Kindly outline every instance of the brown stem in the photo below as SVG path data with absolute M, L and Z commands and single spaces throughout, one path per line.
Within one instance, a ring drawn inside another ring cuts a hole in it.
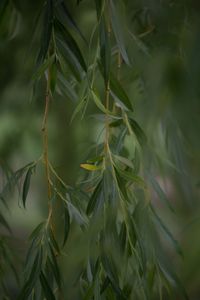
M 47 224 L 49 224 L 51 220 L 52 214 L 52 206 L 50 202 L 52 194 L 50 180 L 49 162 L 48 155 L 48 124 L 47 126 L 49 109 L 50 97 L 50 73 L 48 70 L 47 86 L 46 90 L 45 103 L 45 108 L 42 126 L 43 138 L 43 157 L 45 168 L 46 177 L 47 185 L 48 204 L 49 210 Z

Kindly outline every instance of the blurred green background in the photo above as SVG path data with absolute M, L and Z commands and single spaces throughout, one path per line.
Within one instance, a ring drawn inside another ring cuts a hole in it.
M 191 299 L 196 300 L 200 299 L 200 205 L 199 201 L 200 183 L 200 28 L 200 2 L 196 0 L 154 0 L 125 0 L 126 27 L 135 34 L 126 33 L 126 41 L 127 49 L 133 68 L 122 67 L 121 80 L 133 104 L 137 120 L 146 133 L 149 147 L 145 153 L 144 164 L 158 180 L 166 192 L 177 213 L 171 214 L 157 200 L 154 194 L 152 198 L 162 217 L 182 246 L 184 254 L 184 259 L 173 257 L 172 262 L 177 269 Z M 28 163 L 39 158 L 42 153 L 42 140 L 41 131 L 44 108 L 45 87 L 42 79 L 38 86 L 36 95 L 32 97 L 31 77 L 34 70 L 35 60 L 40 41 L 40 26 L 36 28 L 32 42 L 35 18 L 42 4 L 41 0 L 30 1 L 14 0 L 16 7 L 10 9 L 4 17 L 0 15 L 0 157 L 2 168 L 6 165 L 15 170 Z M 95 143 L 102 127 L 100 123 L 90 115 L 97 112 L 93 105 L 89 106 L 84 118 L 77 117 L 70 123 L 71 116 L 76 106 L 76 102 L 57 93 L 51 103 L 49 119 L 49 143 L 50 159 L 60 176 L 68 183 L 73 185 L 77 180 L 78 173 L 89 147 Z M 18 198 L 17 193 L 8 199 L 11 210 L 8 216 L 9 222 L 14 231 L 16 252 L 21 258 L 26 248 L 26 238 L 39 221 L 46 217 L 46 186 L 42 167 L 37 169 L 36 174 L 33 178 L 26 211 L 18 207 Z M 82 0 L 78 7 L 74 1 L 67 1 L 68 6 L 88 41 L 97 18 L 92 1 Z M 83 49 L 83 53 L 87 55 L 87 48 L 75 33 L 77 41 Z M 131 151 L 131 147 L 127 141 L 128 150 Z

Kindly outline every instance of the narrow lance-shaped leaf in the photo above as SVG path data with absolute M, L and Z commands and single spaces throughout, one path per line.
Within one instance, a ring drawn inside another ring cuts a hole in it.
M 125 61 L 128 66 L 130 64 L 129 61 L 129 60 L 125 46 L 124 41 L 124 34 L 122 31 L 122 24 L 120 24 L 120 21 L 119 12 L 117 12 L 116 7 L 113 2 L 113 0 L 111 0 L 110 3 L 111 21 L 114 34 L 119 48 L 124 61 Z
M 32 78 L 33 81 L 39 78 L 43 75 L 47 68 L 51 66 L 53 63 L 55 59 L 55 55 L 53 53 L 53 55 L 49 57 L 49 58 L 45 60 L 43 64 L 42 63 L 33 75 Z
M 74 54 L 66 43 L 64 43 L 61 39 L 57 37 L 56 40 L 56 42 L 58 46 L 58 48 L 63 57 L 63 58 L 71 70 L 71 71 L 76 79 L 80 82 L 83 78 L 83 70 L 79 62 Z
M 23 288 L 18 298 L 18 300 L 27 300 L 32 291 L 35 285 L 37 280 L 38 280 L 42 265 L 42 260 L 43 256 L 42 252 L 42 248 L 40 248 L 34 261 L 32 267 L 30 275 Z
M 2 224 L 11 234 L 11 230 L 9 225 L 3 215 L 0 213 L 0 224 Z
M 153 188 L 157 194 L 160 200 L 164 202 L 171 211 L 174 212 L 174 209 L 170 203 L 167 197 L 167 196 L 159 184 L 153 176 L 149 173 L 148 172 L 148 177 Z
M 90 200 L 87 206 L 87 211 L 86 209 L 87 214 L 91 214 L 94 210 L 97 204 L 99 193 L 101 192 L 102 184 L 102 180 L 100 180 L 100 181 L 97 185 L 90 198 Z
M 132 111 L 133 110 L 131 100 L 130 102 L 129 98 L 126 93 L 122 86 L 115 76 L 112 74 L 111 73 L 110 80 L 110 87 L 111 91 L 119 100 L 120 101 L 124 104 L 127 109 Z M 114 98 L 115 100 L 115 97 Z
M 51 228 L 48 229 L 48 234 L 50 241 L 50 243 L 53 247 L 57 253 L 60 253 L 60 250 L 57 242 L 54 236 L 54 234 Z
M 166 279 L 168 280 L 171 285 L 176 287 L 178 290 L 179 294 L 181 294 L 184 300 L 189 300 L 189 298 L 186 291 L 184 287 L 180 281 L 177 275 L 173 271 L 166 267 L 163 263 L 159 262 L 158 265 Z
M 75 21 L 68 9 L 64 1 L 58 1 L 58 3 L 56 7 L 57 16 L 59 17 L 60 21 L 64 24 L 66 24 L 72 28 L 79 34 L 86 44 L 87 44 L 87 42 L 85 38 Z
M 53 62 L 50 66 L 50 89 L 52 94 L 54 94 L 56 88 L 57 78 L 57 67 L 56 60 L 55 58 Z
M 101 63 L 103 70 L 103 75 L 105 82 L 106 87 L 109 80 L 110 74 L 111 55 L 110 40 L 108 29 L 104 16 L 102 16 L 101 18 L 100 25 L 100 29 L 99 27 L 100 33 L 99 32 L 100 42 L 100 49 Z
M 43 30 L 41 46 L 37 61 L 38 64 L 41 64 L 45 58 L 48 50 L 51 38 L 53 21 L 53 1 L 51 0 L 47 0 L 46 5 L 45 16 L 44 14 Z
M 183 253 L 181 248 L 178 242 L 173 236 L 169 230 L 165 225 L 161 219 L 158 215 L 153 207 L 151 205 L 151 209 L 155 218 L 155 219 L 161 227 L 171 241 L 175 248 L 178 254 L 183 257 Z
M 60 272 L 57 261 L 54 251 L 51 245 L 50 246 L 51 258 L 50 263 L 55 279 L 59 288 L 61 288 L 61 279 Z
M 24 209 L 26 206 L 26 201 L 30 185 L 31 178 L 32 174 L 32 168 L 30 167 L 27 172 L 24 182 L 23 187 L 23 191 L 22 198 Z
M 68 210 L 68 208 L 65 204 L 64 211 L 64 233 L 63 246 L 64 246 L 67 240 L 70 228 L 70 216 Z
M 100 110 L 106 114 L 108 114 L 112 116 L 114 116 L 114 114 L 109 110 L 105 108 L 105 107 L 97 95 L 94 91 L 91 91 L 92 97 L 92 98 L 94 101 L 96 105 Z
M 80 167 L 89 171 L 95 171 L 103 169 L 102 168 L 102 166 L 98 166 L 93 164 L 80 164 Z
M 124 170 L 123 170 L 116 165 L 115 166 L 118 172 L 125 180 L 136 184 L 144 188 L 146 188 L 146 185 L 143 179 L 140 177 L 128 171 Z
M 81 66 L 86 73 L 87 71 L 87 69 L 85 61 L 82 55 L 81 51 L 78 46 L 75 40 L 66 27 L 64 27 L 56 18 L 55 23 L 55 27 L 58 34 L 62 37 L 62 41 L 64 41 L 68 46 L 71 50 L 72 52 L 76 57 L 76 58 Z
M 40 282 L 44 293 L 47 300 L 56 300 L 56 299 L 52 291 L 46 278 L 43 272 L 41 272 L 40 277 Z
M 96 10 L 97 16 L 97 18 L 99 21 L 102 14 L 103 6 L 104 1 L 100 0 L 95 0 Z
M 146 145 L 147 141 L 146 134 L 145 136 L 144 132 L 137 122 L 131 117 L 130 119 L 129 117 L 129 121 L 131 126 L 134 133 L 137 138 L 137 139 L 141 146 L 142 147 Z

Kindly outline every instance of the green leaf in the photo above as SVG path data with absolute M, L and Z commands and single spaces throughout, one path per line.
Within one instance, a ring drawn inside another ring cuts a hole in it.
M 65 42 L 70 49 L 71 51 L 74 55 L 84 71 L 87 72 L 87 67 L 84 59 L 82 55 L 81 51 L 78 46 L 76 42 L 72 36 L 66 28 L 57 20 L 55 20 L 55 27 L 57 31 L 57 32 L 61 37 L 62 41 Z
M 137 37 L 134 33 L 129 31 L 129 33 L 139 49 L 149 58 L 151 58 L 151 55 L 150 55 L 148 47 L 144 44 L 142 40 Z
M 133 111 L 132 104 L 129 99 L 125 91 L 118 80 L 117 79 L 113 74 L 111 74 L 110 79 L 110 88 L 112 92 L 117 98 L 120 101 L 124 104 L 126 109 Z M 115 100 L 115 97 L 114 98 Z
M 40 64 L 44 61 L 48 51 L 51 38 L 53 21 L 53 1 L 51 0 L 47 0 L 46 4 L 46 8 L 45 13 L 43 25 L 43 31 L 41 43 L 41 46 L 37 61 L 39 65 Z
M 119 297 L 120 299 L 125 300 L 125 298 L 121 289 L 119 285 L 118 273 L 116 269 L 116 267 L 113 262 L 111 258 L 106 255 L 103 254 L 101 258 L 102 262 L 102 264 L 106 272 L 108 277 L 110 280 L 112 286 L 114 290 Z
M 90 200 L 87 206 L 87 210 L 86 211 L 89 216 L 92 212 L 93 212 L 95 208 L 98 203 L 98 197 L 101 192 L 102 186 L 102 180 L 100 180 L 100 181 L 97 185 L 90 198 Z
M 71 70 L 71 71 L 76 79 L 80 82 L 83 78 L 83 70 L 79 62 L 76 57 L 67 44 L 62 41 L 64 40 L 62 40 L 57 37 L 56 40 L 56 42 L 58 46 L 58 48 L 64 59 Z
M 74 29 L 81 37 L 87 45 L 87 42 L 84 36 L 76 23 L 74 19 L 70 13 L 64 1 L 59 1 L 57 6 L 56 7 L 56 12 L 59 19 L 62 23 L 67 25 Z
M 116 168 L 121 177 L 125 179 L 127 181 L 132 182 L 142 187 L 142 188 L 146 188 L 146 185 L 143 179 L 140 177 L 128 171 L 123 170 L 116 165 L 115 166 Z
M 153 188 L 157 194 L 160 200 L 164 202 L 162 203 L 165 203 L 168 208 L 174 213 L 175 212 L 174 209 L 170 203 L 167 197 L 167 196 L 154 177 L 149 173 L 148 172 L 148 177 Z
M 92 97 L 96 105 L 100 110 L 106 114 L 108 114 L 112 116 L 113 115 L 114 117 L 114 114 L 112 112 L 105 108 L 105 107 L 102 103 L 97 95 L 94 91 L 91 91 L 93 97 Z
M 78 96 L 77 96 L 76 92 L 73 87 L 61 73 L 59 71 L 57 81 L 58 81 L 59 87 L 64 96 L 68 96 L 66 97 L 70 100 L 77 101 Z
M 124 41 L 124 34 L 122 31 L 122 24 L 120 24 L 120 14 L 117 10 L 113 2 L 113 0 L 111 0 L 110 3 L 111 21 L 113 30 L 117 43 L 117 44 L 119 48 L 124 61 L 125 61 L 128 66 L 130 64 L 129 61 L 129 60 L 125 46 Z
M 174 246 L 174 249 L 175 247 L 177 253 L 182 257 L 183 257 L 183 253 L 181 248 L 178 242 L 173 236 L 169 230 L 158 215 L 152 205 L 151 207 L 151 211 L 152 211 L 155 218 L 155 219 L 160 226 L 168 237 L 170 241 L 171 241 Z
M 46 70 L 47 69 L 52 65 L 55 59 L 55 54 L 54 54 L 51 56 L 42 63 L 38 68 L 34 74 L 33 74 L 32 79 L 34 82 L 37 78 L 38 79 L 43 75 Z
M 123 222 L 120 229 L 119 239 L 122 252 L 123 254 L 126 246 L 127 233 L 126 230 L 126 226 L 125 222 Z
M 12 233 L 11 229 L 9 225 L 3 215 L 0 213 L 0 224 L 1 224 L 11 233 Z
M 44 293 L 47 300 L 56 300 L 56 299 L 51 289 L 45 276 L 43 272 L 41 270 L 40 278 L 40 282 Z
M 45 223 L 44 221 L 42 222 L 34 229 L 29 238 L 29 240 L 36 239 L 34 238 L 38 237 L 39 234 L 44 227 Z
M 105 82 L 106 87 L 108 82 L 109 82 L 110 74 L 111 55 L 110 40 L 110 39 L 107 27 L 106 26 L 105 18 L 102 15 L 100 22 L 100 29 L 99 27 L 100 33 L 99 32 L 100 42 L 100 51 L 101 61 L 101 65 L 103 69 L 103 75 Z
M 63 246 L 64 246 L 67 240 L 70 228 L 70 216 L 68 210 L 68 209 L 65 205 L 64 210 L 64 233 Z
M 61 288 L 61 279 L 60 272 L 57 261 L 53 248 L 52 249 L 51 244 L 50 246 L 51 258 L 50 263 L 55 279 L 59 288 Z
M 27 300 L 33 289 L 35 285 L 37 280 L 38 280 L 42 265 L 42 259 L 43 257 L 42 252 L 42 248 L 40 248 L 34 261 L 32 266 L 30 275 L 23 288 L 21 291 L 20 296 L 19 294 L 18 300 Z
M 158 264 L 160 269 L 165 277 L 169 282 L 170 284 L 178 289 L 180 294 L 183 296 L 183 299 L 188 300 L 189 300 L 189 298 L 186 292 L 184 287 L 175 273 L 164 265 L 163 263 L 159 262 Z
M 140 143 L 141 147 L 142 146 L 146 145 L 147 141 L 146 134 L 145 136 L 144 132 L 137 122 L 134 119 L 130 118 L 129 117 L 129 121 L 133 131 L 137 138 L 139 143 Z
M 70 218 L 73 218 L 80 226 L 84 225 L 84 226 L 88 224 L 88 219 L 84 213 L 79 211 L 72 203 L 68 202 L 67 201 L 68 209 L 70 214 Z
M 96 10 L 97 16 L 97 18 L 99 21 L 102 14 L 104 1 L 100 0 L 95 0 Z
M 57 253 L 60 253 L 60 250 L 57 242 L 54 236 L 54 234 L 51 228 L 48 228 L 49 243 L 51 246 L 51 243 L 53 247 Z
M 27 172 L 24 182 L 23 187 L 22 199 L 24 208 L 26 207 L 26 201 L 30 185 L 31 178 L 32 174 L 32 167 L 30 167 Z
M 113 156 L 116 162 L 117 161 L 118 161 L 128 167 L 132 169 L 134 169 L 134 167 L 133 162 L 125 157 L 124 157 L 117 155 L 113 155 Z

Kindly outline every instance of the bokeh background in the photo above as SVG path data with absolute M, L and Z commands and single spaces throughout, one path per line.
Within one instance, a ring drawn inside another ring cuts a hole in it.
M 174 255 L 172 261 L 191 299 L 196 300 L 200 299 L 200 204 L 199 200 L 200 184 L 200 23 L 200 2 L 196 0 L 125 0 L 126 25 L 131 33 L 126 33 L 126 46 L 133 67 L 129 69 L 122 67 L 121 80 L 133 104 L 136 118 L 146 134 L 149 147 L 144 156 L 144 162 L 162 186 L 175 210 L 175 215 L 168 211 L 154 196 L 153 200 L 163 219 L 181 245 L 184 253 L 184 260 Z M 16 170 L 26 164 L 39 158 L 42 153 L 42 140 L 41 129 L 44 110 L 45 80 L 41 80 L 37 87 L 37 91 L 33 97 L 31 79 L 35 66 L 35 60 L 40 42 L 40 25 L 35 30 L 35 18 L 41 7 L 43 0 L 32 1 L 14 0 L 15 8 L 11 5 L 7 13 L 0 16 L 0 160 L 2 169 L 9 168 Z M 95 143 L 102 129 L 102 124 L 91 116 L 97 112 L 93 104 L 89 105 L 83 119 L 78 115 L 71 124 L 70 120 L 77 103 L 70 95 L 61 96 L 57 92 L 50 105 L 49 124 L 49 143 L 50 159 L 60 176 L 69 184 L 74 184 L 80 171 L 80 165 L 84 160 L 89 147 Z M 5 212 L 14 233 L 13 248 L 16 255 L 22 259 L 27 246 L 26 239 L 35 226 L 47 216 L 47 204 L 46 187 L 43 168 L 39 167 L 33 177 L 26 210 L 19 207 L 18 202 L 20 196 L 15 192 L 7 199 L 10 212 Z M 97 18 L 92 0 L 82 0 L 77 8 L 76 1 L 67 1 L 68 6 L 88 41 Z M 76 39 L 87 56 L 87 48 L 75 32 Z M 8 275 L 10 289 L 17 289 Z M 3 174 L 1 170 L 1 185 L 3 185 Z M 130 152 L 132 147 L 127 143 L 127 147 Z

